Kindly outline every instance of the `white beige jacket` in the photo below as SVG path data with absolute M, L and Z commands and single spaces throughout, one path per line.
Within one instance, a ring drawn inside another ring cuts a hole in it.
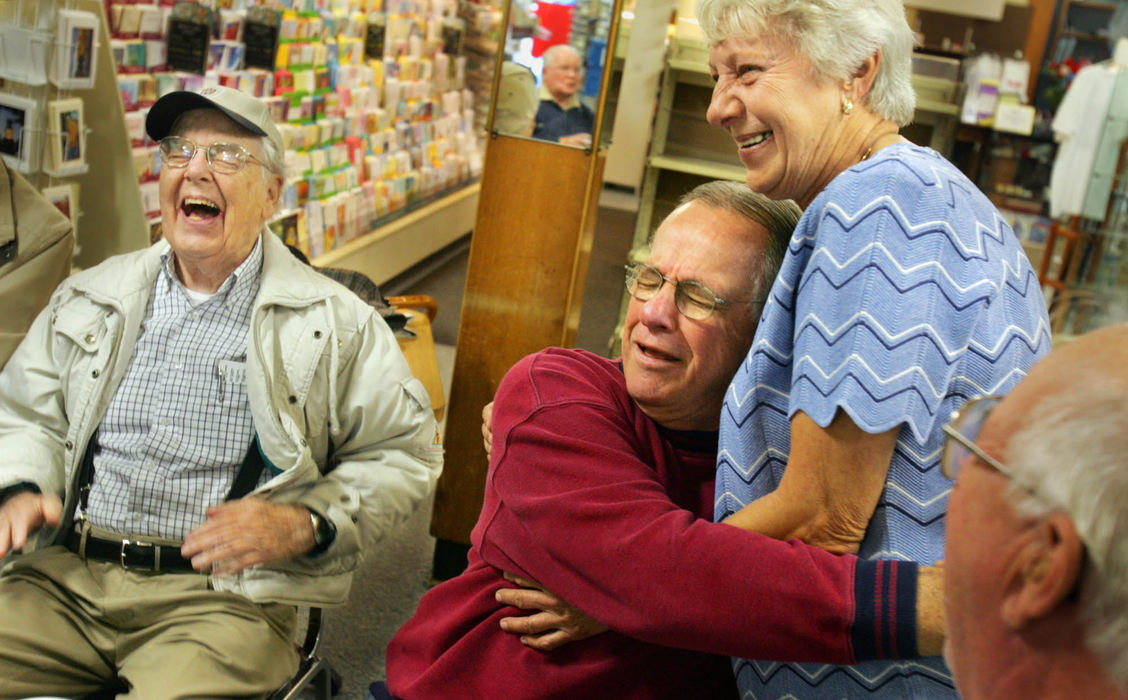
M 427 392 L 410 371 L 389 328 L 371 307 L 334 282 L 295 259 L 274 236 L 266 232 L 261 286 L 253 308 L 247 356 L 247 390 L 260 445 L 271 466 L 281 471 L 255 493 L 272 501 L 301 503 L 331 519 L 337 528 L 336 540 L 325 554 L 213 579 L 216 589 L 240 593 L 255 601 L 321 605 L 344 603 L 362 552 L 400 523 L 430 494 L 441 470 L 441 450 Z M 146 250 L 115 257 L 62 283 L 0 375 L 0 488 L 27 481 L 65 500 L 65 523 L 70 523 L 77 504 L 75 485 L 82 456 L 128 366 L 166 243 L 161 242 Z M 57 541 L 61 530 L 40 532 L 37 547 Z

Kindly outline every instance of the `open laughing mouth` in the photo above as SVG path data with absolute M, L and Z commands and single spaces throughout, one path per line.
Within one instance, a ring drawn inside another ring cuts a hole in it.
M 217 203 L 207 199 L 198 197 L 187 197 L 182 200 L 181 207 L 182 213 L 190 220 L 196 222 L 208 221 L 216 218 L 223 212 Z

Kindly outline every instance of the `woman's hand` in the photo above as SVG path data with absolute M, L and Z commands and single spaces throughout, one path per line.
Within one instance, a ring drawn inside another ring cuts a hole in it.
M 493 401 L 484 406 L 482 413 L 482 429 L 483 443 L 487 458 L 489 458 L 492 450 L 492 411 Z
M 866 433 L 843 411 L 839 410 L 830 424 L 824 429 L 803 412 L 797 412 L 791 423 L 791 451 L 785 471 L 776 490 L 749 504 L 722 522 L 783 540 L 797 539 L 834 553 L 857 553 L 870 520 L 882 494 L 899 432 L 899 427 L 877 434 Z
M 501 630 L 522 635 L 520 641 L 527 646 L 542 651 L 549 651 L 570 643 L 603 633 L 608 628 L 567 603 L 558 596 L 534 581 L 505 572 L 504 577 L 521 588 L 500 588 L 494 595 L 498 602 L 525 610 L 536 610 L 540 612 L 520 617 L 507 617 L 500 620 Z

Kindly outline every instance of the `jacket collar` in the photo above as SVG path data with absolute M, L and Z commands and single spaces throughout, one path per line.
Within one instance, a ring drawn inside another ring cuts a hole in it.
M 264 229 L 262 278 L 256 305 L 273 304 L 295 307 L 303 307 L 331 296 L 335 285 L 325 283 L 328 278 L 297 259 L 281 241 L 268 229 Z M 149 293 L 160 266 L 162 256 L 169 252 L 170 244 L 162 239 L 140 254 L 117 256 L 76 276 L 72 282 L 76 290 L 105 298 L 124 298 L 133 293 Z
M 305 306 L 332 296 L 336 285 L 326 283 L 329 279 L 295 257 L 276 235 L 266 229 L 263 236 L 263 268 L 257 305 L 270 303 L 285 306 L 298 307 Z
M 98 265 L 79 274 L 72 278 L 72 284 L 77 291 L 97 297 L 124 298 L 139 292 L 148 293 L 161 264 L 161 256 L 167 252 L 170 246 L 163 239 L 137 254 L 130 254 L 115 256 Z

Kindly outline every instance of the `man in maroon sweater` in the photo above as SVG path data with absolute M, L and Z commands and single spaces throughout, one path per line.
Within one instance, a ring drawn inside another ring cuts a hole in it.
M 848 664 L 864 659 L 913 656 L 938 651 L 941 626 L 934 580 L 908 563 L 865 561 L 711 522 L 719 414 L 727 384 L 750 346 L 763 302 L 800 212 L 793 204 L 771 202 L 734 183 L 710 183 L 693 190 L 657 230 L 648 263 L 628 266 L 627 284 L 633 296 L 627 315 L 621 361 L 612 361 L 578 350 L 549 349 L 522 359 L 499 386 L 493 418 L 494 440 L 482 514 L 473 532 L 467 571 L 431 590 L 387 648 L 388 685 L 373 684 L 372 697 L 402 699 L 495 698 L 699 698 L 736 697 L 728 656 Z M 496 601 L 505 571 L 540 583 L 610 630 L 545 654 L 500 628 L 500 621 L 522 612 Z M 922 630 L 916 629 L 919 584 Z

